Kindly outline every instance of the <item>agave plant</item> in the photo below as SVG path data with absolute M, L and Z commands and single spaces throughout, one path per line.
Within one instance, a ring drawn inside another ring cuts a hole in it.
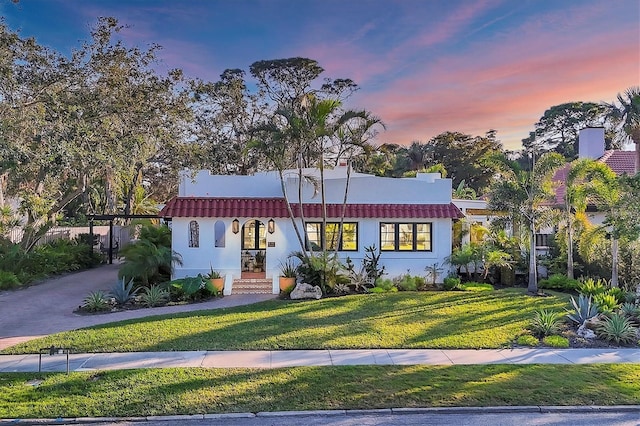
M 597 316 L 599 312 L 597 303 L 593 302 L 591 296 L 585 296 L 584 294 L 580 294 L 577 302 L 572 295 L 571 299 L 571 303 L 574 309 L 573 311 L 567 310 L 567 317 L 572 321 L 578 324 L 583 324 L 587 320 Z
M 597 330 L 598 336 L 606 340 L 614 342 L 617 344 L 625 343 L 629 343 L 637 339 L 637 329 L 632 324 L 630 320 L 624 316 L 619 314 L 614 314 L 605 319 Z
M 543 309 L 535 311 L 534 317 L 529 327 L 529 328 L 534 335 L 541 337 L 552 335 L 556 333 L 560 330 L 561 313 L 549 310 Z
M 104 292 L 97 290 L 99 291 L 92 292 L 84 299 L 82 307 L 87 311 L 92 312 L 96 312 L 103 311 L 109 309 L 109 303 L 106 296 Z
M 125 279 L 126 278 L 122 277 L 115 286 L 111 289 L 110 294 L 115 300 L 117 304 L 121 305 L 125 304 L 134 298 L 139 290 L 133 288 L 134 282 L 133 278 L 125 285 Z
M 141 297 L 142 302 L 148 307 L 154 307 L 162 305 L 170 298 L 170 292 L 158 286 L 152 286 L 144 289 L 144 291 Z

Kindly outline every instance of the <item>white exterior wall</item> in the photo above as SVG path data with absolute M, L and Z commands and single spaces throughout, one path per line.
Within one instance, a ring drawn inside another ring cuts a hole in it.
M 225 293 L 231 294 L 233 280 L 241 277 L 241 232 L 235 235 L 232 231 L 232 221 L 236 218 L 190 218 L 174 217 L 172 223 L 172 248 L 182 256 L 183 266 L 175 265 L 174 279 L 208 273 L 212 267 L 225 276 Z M 345 218 L 345 222 L 358 222 L 358 251 L 339 251 L 342 262 L 349 256 L 358 269 L 365 254 L 365 248 L 372 245 L 380 247 L 380 222 L 419 223 L 432 223 L 432 251 L 399 252 L 383 251 L 380 259 L 389 278 L 409 272 L 414 275 L 425 275 L 425 267 L 438 263 L 443 264 L 446 257 L 451 253 L 452 219 L 407 219 L 395 218 L 355 219 Z M 348 203 L 353 204 L 445 204 L 451 203 L 451 179 L 440 179 L 440 174 L 420 174 L 415 178 L 394 179 L 356 173 L 352 173 L 349 185 Z M 270 172 L 257 174 L 253 176 L 215 176 L 206 171 L 199 171 L 192 180 L 188 172 L 183 173 L 178 196 L 209 197 L 282 197 L 280 182 L 277 173 Z M 279 293 L 278 280 L 280 265 L 292 252 L 301 250 L 290 218 L 273 218 L 276 225 L 274 234 L 267 233 L 267 242 L 265 268 L 267 277 L 273 277 L 273 294 Z M 344 195 L 346 166 L 326 171 L 325 180 L 327 204 L 342 204 Z M 290 201 L 297 202 L 298 194 L 297 172 L 287 173 L 286 185 Z M 193 219 L 199 223 L 199 248 L 189 248 L 189 224 Z M 225 247 L 215 247 L 214 225 L 219 220 L 225 224 Z M 311 184 L 305 184 L 302 198 L 304 203 L 320 203 L 321 199 Z M 239 217 L 240 227 L 250 220 L 261 220 L 265 225 L 272 217 Z M 308 221 L 319 222 L 321 218 L 304 218 Z M 318 173 L 314 170 L 305 170 L 305 174 Z M 298 218 L 299 229 L 302 233 L 302 226 Z

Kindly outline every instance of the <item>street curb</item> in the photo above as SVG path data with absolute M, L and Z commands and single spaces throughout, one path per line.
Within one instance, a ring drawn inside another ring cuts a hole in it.
M 263 417 L 290 417 L 313 416 L 325 416 L 330 417 L 356 415 L 383 415 L 436 414 L 441 415 L 452 414 L 488 414 L 511 413 L 575 413 L 598 412 L 640 412 L 640 405 L 620 405 L 616 406 L 503 406 L 481 407 L 430 407 L 373 409 L 335 410 L 287 411 L 248 413 L 221 413 L 186 415 L 151 416 L 141 417 L 91 417 L 69 418 L 15 419 L 0 419 L 0 425 L 80 424 L 89 423 L 162 421 L 179 421 L 213 419 L 223 420 L 228 419 Z

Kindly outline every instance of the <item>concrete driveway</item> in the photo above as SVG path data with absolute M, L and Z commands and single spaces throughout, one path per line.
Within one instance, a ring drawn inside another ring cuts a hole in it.
M 118 263 L 51 279 L 24 289 L 0 292 L 0 350 L 18 343 L 54 333 L 106 323 L 155 315 L 239 306 L 275 298 L 275 295 L 233 295 L 197 304 L 162 307 L 93 315 L 77 315 L 72 312 L 82 304 L 84 298 L 92 291 L 100 290 L 109 291 L 117 282 Z

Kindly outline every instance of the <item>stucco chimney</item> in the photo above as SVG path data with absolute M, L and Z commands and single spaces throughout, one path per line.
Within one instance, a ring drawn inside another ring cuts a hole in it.
M 586 158 L 597 159 L 603 156 L 605 150 L 604 127 L 588 127 L 580 130 L 579 134 L 578 149 L 578 154 L 579 158 Z

